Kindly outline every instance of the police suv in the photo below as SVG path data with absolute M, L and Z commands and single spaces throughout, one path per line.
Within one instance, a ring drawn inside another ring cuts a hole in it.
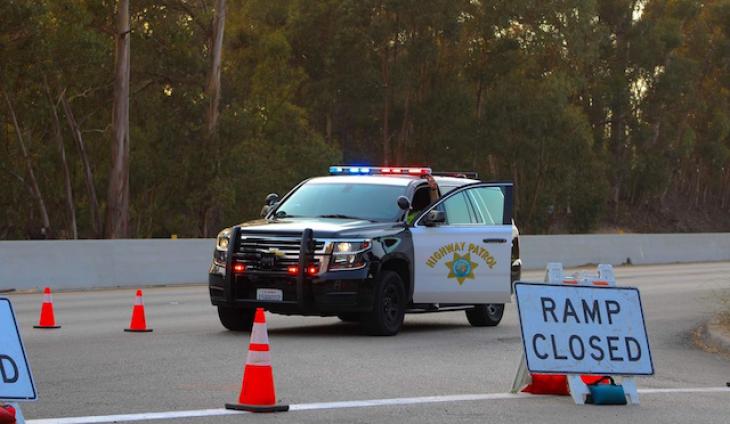
M 359 321 L 366 332 L 373 335 L 395 335 L 400 329 L 406 312 L 429 312 L 463 310 L 472 326 L 497 326 L 501 320 L 505 303 L 511 301 L 512 283 L 520 278 L 519 234 L 512 220 L 512 182 L 482 182 L 470 173 L 433 173 L 427 168 L 332 166 L 329 175 L 303 181 L 282 198 L 273 193 L 266 197 L 261 220 L 247 222 L 224 230 L 219 234 L 209 274 L 209 288 L 212 304 L 217 306 L 221 324 L 229 330 L 249 330 L 256 307 L 262 307 L 271 312 L 288 315 L 336 316 L 345 321 Z

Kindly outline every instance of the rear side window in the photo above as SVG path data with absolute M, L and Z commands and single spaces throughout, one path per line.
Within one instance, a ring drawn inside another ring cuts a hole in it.
M 500 187 L 477 187 L 466 191 L 468 195 L 475 207 L 479 216 L 479 222 L 488 225 L 501 225 L 503 221 L 505 196 Z

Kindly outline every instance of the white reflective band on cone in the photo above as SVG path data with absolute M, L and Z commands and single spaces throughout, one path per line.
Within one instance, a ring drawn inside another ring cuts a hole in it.
M 43 301 L 43 303 L 52 303 L 52 299 L 51 294 L 44 294 Z
M 267 366 L 271 365 L 270 355 L 270 351 L 255 351 L 249 350 L 246 361 L 246 365 Z
M 142 296 L 136 296 L 135 301 L 135 305 L 143 305 L 143 300 Z
M 269 340 L 265 323 L 254 323 L 252 329 L 250 341 L 251 343 L 260 344 L 269 344 Z

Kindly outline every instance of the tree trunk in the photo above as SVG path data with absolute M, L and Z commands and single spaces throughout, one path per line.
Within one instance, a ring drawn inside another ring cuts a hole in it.
M 64 175 L 64 181 L 66 194 L 67 206 L 69 215 L 71 235 L 74 240 L 78 238 L 78 233 L 72 185 L 70 173 L 66 157 L 66 153 L 61 130 L 61 123 L 58 115 L 57 104 L 53 99 L 47 81 L 44 81 L 49 103 L 51 107 L 54 137 L 59 150 L 59 154 Z
M 723 211 L 726 207 L 728 202 L 727 201 L 728 195 L 730 195 L 730 172 L 723 168 L 723 179 L 724 183 L 721 183 L 720 190 L 720 194 L 721 202 L 720 206 Z
M 389 123 L 391 90 L 390 85 L 390 77 L 389 56 L 388 52 L 389 48 L 386 44 L 382 53 L 381 74 L 383 86 L 383 130 L 382 135 L 383 157 L 383 165 L 391 165 L 391 157 L 390 134 Z
M 30 187 L 34 197 L 38 204 L 41 215 L 41 217 L 46 234 L 51 233 L 51 227 L 48 213 L 46 205 L 33 170 L 31 159 L 26 148 L 14 108 L 6 91 L 2 89 L 13 123 L 14 127 L 21 150 L 22 155 L 24 159 L 28 176 L 30 180 Z
M 204 155 L 211 155 L 203 160 L 204 166 L 209 167 L 213 174 L 209 179 L 209 183 L 204 186 L 202 199 L 201 224 L 200 230 L 203 237 L 208 237 L 212 235 L 210 231 L 214 226 L 212 222 L 218 211 L 215 206 L 213 195 L 215 177 L 220 167 L 220 157 L 218 153 L 219 147 L 217 142 L 218 136 L 219 109 L 221 93 L 221 74 L 223 41 L 225 28 L 226 8 L 226 0 L 217 0 L 214 19 L 213 17 L 210 43 L 211 59 L 206 92 L 209 102 L 208 111 L 206 116 L 207 130 L 205 137 L 205 142 L 208 146 Z
M 216 135 L 219 116 L 219 111 L 221 83 L 222 49 L 225 24 L 226 8 L 226 0 L 217 0 L 216 12 L 213 22 L 213 36 L 211 46 L 211 65 L 207 88 L 207 93 L 209 100 L 209 105 L 207 117 L 207 133 L 208 141 L 211 142 Z
M 325 138 L 327 145 L 332 144 L 332 134 L 333 130 L 332 113 L 331 108 L 330 108 L 325 117 Z
M 112 146 L 111 165 L 108 189 L 105 234 L 106 238 L 123 238 L 128 237 L 129 218 L 129 154 L 130 150 L 129 133 L 129 91 L 130 69 L 130 35 L 129 12 L 129 0 L 119 0 L 117 13 L 116 44 L 114 91 L 112 118 Z
M 396 151 L 396 161 L 401 164 L 406 162 L 406 155 L 408 140 L 410 129 L 410 105 L 411 93 L 410 89 L 406 94 L 403 117 L 400 132 L 398 139 L 398 145 Z
M 94 237 L 101 237 L 101 220 L 99 212 L 98 200 L 94 183 L 92 171 L 82 136 L 81 131 L 66 97 L 64 92 L 61 95 L 61 102 L 68 124 L 70 128 L 82 161 L 89 200 L 91 223 Z
M 619 80 L 620 84 L 615 83 L 611 104 L 611 149 L 614 160 L 614 192 L 613 196 L 614 204 L 614 219 L 618 218 L 623 187 L 628 172 L 626 162 L 627 144 L 627 116 L 631 110 L 629 86 L 630 82 L 626 76 L 630 61 L 630 48 L 629 31 L 632 25 L 634 11 L 636 2 L 632 1 L 629 6 L 623 12 L 622 20 L 618 24 L 614 31 L 615 39 L 615 51 L 611 66 L 611 75 L 614 80 Z

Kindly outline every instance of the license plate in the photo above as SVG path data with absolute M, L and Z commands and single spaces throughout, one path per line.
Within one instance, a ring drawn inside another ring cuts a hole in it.
M 257 289 L 256 295 L 258 300 L 267 301 L 283 301 L 283 294 L 282 290 L 278 289 Z

